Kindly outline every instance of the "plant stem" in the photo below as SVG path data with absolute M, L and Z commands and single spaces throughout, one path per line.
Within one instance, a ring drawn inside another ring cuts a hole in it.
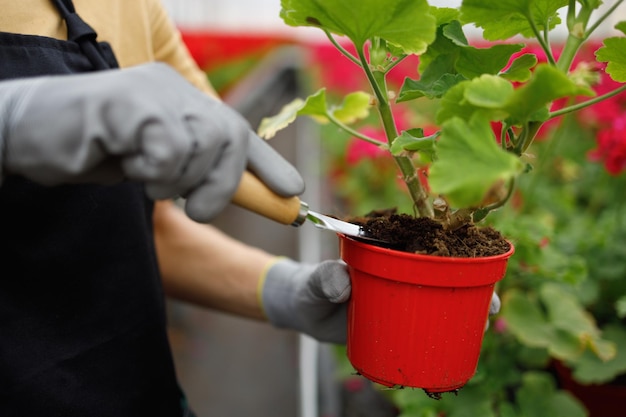
M 533 19 L 531 14 L 529 10 L 526 17 L 533 32 L 537 40 L 544 51 L 549 62 L 553 65 L 557 64 L 556 63 L 549 44 L 546 39 L 542 36 Z
M 577 51 L 585 40 L 584 38 L 581 38 L 571 34 L 569 34 L 564 46 L 563 50 L 560 56 L 557 64 L 557 68 L 561 70 L 563 73 L 567 73 L 569 70 Z
M 329 112 L 327 112 L 326 117 L 334 124 L 352 136 L 356 137 L 367 142 L 375 145 L 379 147 L 388 147 L 387 144 L 373 138 L 367 136 L 351 128 L 342 122 Z
M 569 33 L 562 52 L 557 63 L 557 68 L 566 73 L 568 72 L 575 56 L 582 43 L 587 39 L 588 33 L 586 33 L 585 29 L 589 21 L 593 9 L 583 6 L 580 11 L 578 16 L 574 17 L 572 11 L 575 6 L 575 2 L 570 1 L 568 13 L 568 27 Z
M 365 56 L 364 50 L 364 46 L 358 47 L 357 45 L 357 49 L 360 61 L 360 65 L 363 69 L 370 85 L 378 102 L 378 106 L 384 106 L 389 107 L 387 94 L 384 93 L 377 81 L 375 77 Z M 395 124 L 393 127 L 395 133 Z M 388 128 L 385 126 L 385 130 Z M 391 138 L 392 140 L 395 136 Z
M 602 95 L 574 105 L 566 107 L 556 111 L 550 113 L 549 117 L 550 119 L 570 113 L 575 112 L 584 108 L 588 107 L 612 97 L 626 91 L 626 85 L 622 85 L 622 86 L 612 91 Z
M 359 66 L 361 66 L 361 62 L 353 55 L 339 44 L 330 32 L 326 30 L 324 30 L 324 32 L 330 41 L 337 50 L 349 59 L 355 64 Z
M 385 133 L 389 147 L 398 135 L 393 114 L 390 107 L 386 88 L 385 73 L 380 71 L 372 72 L 364 52 L 364 47 L 357 48 L 362 67 L 364 70 L 371 87 L 377 99 L 377 105 L 378 111 Z M 394 159 L 402 175 L 403 180 L 407 186 L 409 193 L 420 216 L 429 217 L 434 217 L 434 211 L 428 198 L 428 194 L 425 190 L 420 180 L 415 167 L 411 159 L 405 156 L 394 156 Z
M 397 57 L 397 59 L 393 62 L 384 68 L 385 73 L 387 73 L 392 70 L 392 69 L 403 61 L 407 56 L 408 55 L 404 55 Z
M 618 0 L 590 27 L 587 29 L 586 34 L 586 38 L 587 38 L 606 20 L 617 8 L 624 0 Z

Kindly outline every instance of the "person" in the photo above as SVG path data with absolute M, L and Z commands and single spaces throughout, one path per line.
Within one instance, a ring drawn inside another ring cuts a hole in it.
M 0 289 L 0 416 L 192 416 L 177 382 L 166 333 L 164 295 L 304 333 L 324 342 L 344 343 L 346 335 L 346 301 L 350 295 L 350 280 L 343 262 L 331 259 L 317 264 L 303 264 L 236 241 L 207 223 L 227 205 L 243 171 L 249 169 L 279 195 L 292 196 L 303 192 L 302 179 L 294 168 L 254 134 L 243 118 L 220 102 L 205 76 L 194 63 L 159 0 L 22 0 L 18 2 L 0 0 L 0 191 L 0 255 L 3 267 Z M 177 195 L 185 198 L 184 213 L 170 200 Z
M 306 333 L 321 340 L 341 342 L 345 335 L 345 300 L 349 295 L 349 279 L 343 263 L 333 260 L 307 265 L 245 245 L 206 223 L 227 204 L 243 170 L 247 167 L 283 196 L 302 193 L 303 181 L 291 165 L 253 134 L 245 120 L 218 100 L 202 72 L 196 66 L 158 0 L 75 0 L 2 0 L 0 19 L 0 236 L 0 254 L 4 271 L 0 275 L 0 416 L 17 416 L 169 416 L 190 415 L 178 385 L 166 333 L 164 295 Z M 178 195 L 185 197 L 185 213 L 168 198 Z

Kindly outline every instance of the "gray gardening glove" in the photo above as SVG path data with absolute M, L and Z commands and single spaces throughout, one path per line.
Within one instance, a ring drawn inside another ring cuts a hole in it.
M 246 166 L 279 195 L 290 196 L 301 194 L 304 188 L 303 180 L 295 169 L 266 143 L 252 132 L 247 122 L 237 113 L 221 102 L 206 95 L 165 64 L 151 63 L 128 69 L 67 76 L 44 77 L 0 83 L 0 185 L 4 175 L 17 174 L 44 185 L 85 182 L 112 184 L 126 179 L 145 182 L 148 196 L 155 199 L 185 196 L 187 214 L 196 221 L 207 222 L 228 204 Z
M 492 295 L 492 297 L 489 310 L 489 315 L 494 315 L 498 313 L 500 311 L 501 303 L 500 299 L 496 293 L 494 292 Z
M 500 310 L 501 305 L 501 301 L 499 297 L 496 293 L 495 290 L 492 295 L 491 301 L 489 309 L 489 316 L 497 314 Z M 489 329 L 490 323 L 489 319 L 488 317 L 484 330 L 486 331 Z
M 282 259 L 272 265 L 266 274 L 261 290 L 261 298 L 263 307 L 268 320 L 277 327 L 291 329 L 307 334 L 320 341 L 341 344 L 346 344 L 347 304 L 351 290 L 350 281 L 345 262 L 332 260 L 316 264 L 306 264 L 298 263 L 288 259 Z

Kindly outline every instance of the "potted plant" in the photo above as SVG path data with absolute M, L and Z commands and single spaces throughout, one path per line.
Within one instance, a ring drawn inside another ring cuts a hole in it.
M 623 261 L 626 245 L 626 219 L 623 211 L 626 163 L 624 127 L 626 96 L 621 95 L 570 116 L 566 120 L 541 131 L 529 151 L 536 156 L 532 175 L 520 176 L 512 202 L 488 217 L 485 222 L 494 226 L 516 243 L 516 254 L 508 264 L 507 279 L 500 282 L 498 291 L 503 301 L 503 307 L 485 338 L 476 375 L 464 388 L 461 397 L 443 397 L 442 401 L 432 402 L 408 390 L 382 391 L 403 416 L 457 415 L 506 416 L 531 415 L 535 417 L 613 417 L 621 416 L 621 403 L 626 395 L 626 308 L 626 265 Z M 366 211 L 373 206 L 368 194 L 353 193 L 367 183 L 383 203 L 394 204 L 398 190 L 394 183 L 388 158 L 326 127 L 323 132 L 324 143 L 332 157 L 326 167 L 336 193 L 353 212 Z M 319 61 L 320 85 L 333 85 L 335 74 L 344 74 L 348 68 L 340 68 L 339 55 L 330 53 L 324 45 L 316 46 L 313 53 L 314 63 Z M 585 63 L 602 44 L 588 41 L 578 55 Z M 594 88 L 599 95 L 617 86 L 603 73 L 602 78 Z M 349 384 L 354 378 L 345 370 L 341 378 Z M 532 46 L 541 61 L 545 60 L 538 48 Z M 339 350 L 338 359 L 344 362 L 345 352 Z M 421 113 L 429 113 L 429 107 L 420 107 Z
M 456 241 L 486 236 L 496 253 L 481 254 L 465 240 L 462 244 L 478 257 L 462 257 L 441 244 L 420 244 L 417 255 L 369 245 L 340 236 L 342 255 L 351 269 L 353 293 L 349 308 L 348 355 L 357 370 L 373 380 L 389 386 L 398 385 L 420 387 L 432 393 L 454 390 L 464 385 L 475 372 L 492 288 L 502 277 L 513 248 L 506 240 L 504 245 L 491 243 L 497 236 L 489 228 L 476 227 L 490 213 L 505 206 L 512 198 L 518 176 L 531 171 L 532 160 L 527 153 L 541 127 L 564 115 L 593 105 L 626 90 L 624 85 L 597 97 L 591 87 L 597 68 L 571 66 L 581 46 L 616 8 L 612 7 L 592 21 L 591 15 L 600 5 L 600 1 L 514 0 L 505 3 L 465 0 L 459 8 L 435 8 L 423 0 L 356 0 L 342 1 L 282 0 L 281 16 L 289 26 L 317 26 L 337 49 L 362 72 L 371 91 L 349 93 L 339 105 L 329 104 L 325 88 L 304 100 L 295 100 L 274 117 L 264 119 L 258 132 L 267 139 L 299 116 L 309 116 L 331 124 L 391 154 L 416 214 L 391 217 L 397 223 L 408 217 L 418 217 L 420 228 L 443 234 Z M 625 37 L 610 37 L 595 55 L 616 82 L 626 82 Z M 393 107 L 423 99 L 435 101 L 437 109 L 433 124 L 410 126 L 400 130 Z M 413 77 L 407 78 L 396 92 L 386 79 L 400 63 L 417 54 L 420 60 Z M 564 11 L 568 35 L 560 52 L 552 49 L 550 33 L 560 23 L 559 11 Z M 355 129 L 362 120 L 379 122 L 384 134 L 384 142 Z M 535 54 L 523 53 L 527 38 L 533 36 L 548 60 L 539 64 Z M 462 30 L 470 24 L 480 28 L 486 44 L 473 46 Z M 391 314 L 391 306 L 380 305 L 385 290 L 393 291 L 385 298 L 401 310 Z M 364 227 L 373 232 L 382 220 L 364 220 Z M 431 304 L 403 297 L 418 297 L 426 293 Z M 443 363 L 457 357 L 464 358 L 445 367 Z M 337 37 L 347 38 L 352 46 L 344 46 Z M 409 341 L 418 338 L 426 342 L 410 346 Z M 404 322 L 419 328 L 398 328 Z M 369 315 L 365 324 L 358 321 L 361 315 Z M 479 265 L 487 265 L 489 272 L 481 272 Z M 385 283 L 374 283 L 380 273 Z M 626 32 L 626 22 L 616 27 Z M 401 259 L 408 261 L 408 266 L 401 266 Z M 459 272 L 459 268 L 469 268 L 470 272 Z M 356 253 L 365 250 L 365 259 Z M 424 356 L 429 362 L 418 362 Z M 418 286 L 413 292 L 408 285 Z

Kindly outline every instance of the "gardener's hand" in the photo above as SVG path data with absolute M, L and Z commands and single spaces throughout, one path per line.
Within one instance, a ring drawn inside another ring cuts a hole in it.
M 152 199 L 186 196 L 186 211 L 191 218 L 204 222 L 209 221 L 228 204 L 246 166 L 280 196 L 298 195 L 303 191 L 304 183 L 297 171 L 267 144 L 255 135 L 242 117 L 224 104 L 198 90 L 172 69 L 163 64 L 152 63 L 128 69 L 67 76 L 44 77 L 0 83 L 0 184 L 3 175 L 16 174 L 45 185 L 55 185 L 71 182 L 90 182 L 109 184 L 127 179 L 146 183 L 146 192 Z
M 341 344 L 346 344 L 347 303 L 351 290 L 350 281 L 346 266 L 342 261 L 326 261 L 319 264 L 301 264 L 288 259 L 280 259 L 269 268 L 260 287 L 260 294 L 264 311 L 269 321 L 277 327 L 292 329 L 309 335 L 320 341 Z

